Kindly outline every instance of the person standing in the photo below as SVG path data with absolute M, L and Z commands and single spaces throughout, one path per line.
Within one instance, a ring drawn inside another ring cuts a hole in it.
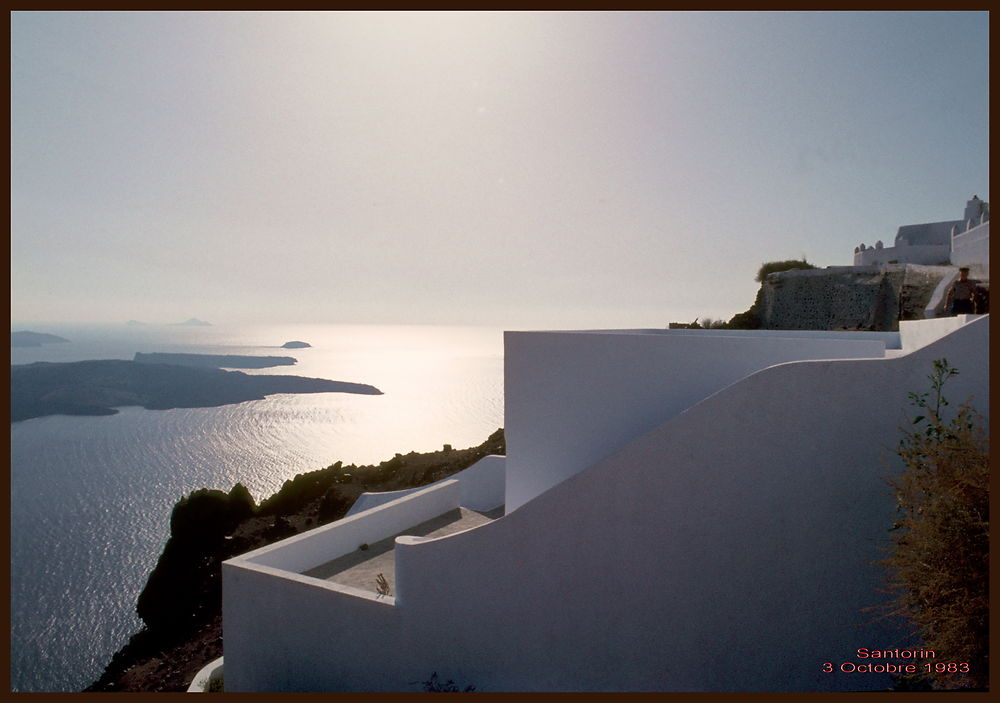
M 969 314 L 974 313 L 974 297 L 976 290 L 976 282 L 968 278 L 970 267 L 959 267 L 960 277 L 949 288 L 946 300 L 946 308 L 950 311 L 950 315 Z

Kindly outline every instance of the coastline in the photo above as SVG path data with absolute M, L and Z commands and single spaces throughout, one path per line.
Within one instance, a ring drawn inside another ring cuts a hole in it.
M 370 385 L 288 375 L 250 375 L 237 371 L 227 371 L 211 366 L 176 365 L 149 361 L 90 360 L 74 362 L 36 362 L 31 364 L 11 366 L 11 423 L 54 414 L 79 415 L 109 415 L 117 413 L 116 407 L 138 405 L 151 410 L 218 406 L 260 399 L 278 393 L 313 393 L 336 392 L 381 395 L 381 391 Z

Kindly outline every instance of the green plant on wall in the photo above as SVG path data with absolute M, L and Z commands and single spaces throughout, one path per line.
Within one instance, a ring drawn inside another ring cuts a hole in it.
M 767 276 L 773 273 L 789 270 L 800 270 L 815 269 L 816 266 L 806 261 L 805 256 L 800 260 L 786 260 L 766 262 L 762 264 L 758 270 L 755 280 L 760 283 L 763 283 Z
M 910 402 L 920 412 L 903 431 L 897 450 L 905 468 L 899 477 L 890 481 L 898 502 L 898 519 L 893 529 L 894 543 L 884 564 L 889 575 L 889 588 L 894 596 L 891 614 L 902 616 L 912 623 L 924 649 L 935 651 L 935 657 L 922 663 L 916 672 L 900 685 L 910 688 L 922 682 L 933 689 L 984 689 L 988 686 L 989 444 L 984 418 L 966 402 L 951 413 L 942 391 L 945 381 L 959 373 L 944 359 L 934 360 L 930 393 L 909 393 Z

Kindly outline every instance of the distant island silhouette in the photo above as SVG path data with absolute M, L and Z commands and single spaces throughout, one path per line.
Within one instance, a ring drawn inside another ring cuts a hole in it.
M 211 326 L 211 323 L 193 317 L 186 320 L 182 322 L 176 323 L 171 323 L 171 325 L 176 326 Z
M 382 391 L 370 385 L 285 375 L 248 375 L 238 371 L 165 364 L 152 364 L 123 360 L 93 360 L 61 363 L 40 362 L 11 366 L 11 422 L 50 415 L 111 415 L 117 413 L 116 407 L 137 405 L 149 409 L 211 407 L 263 399 L 268 395 L 283 393 L 311 393 L 334 392 L 381 395 Z
M 301 341 L 288 341 L 282 345 L 282 348 L 294 349 L 301 348 L 311 348 L 311 344 Z
M 11 347 L 39 347 L 44 344 L 53 343 L 67 343 L 71 340 L 55 335 L 24 330 L 11 332 Z
M 293 365 L 297 363 L 296 358 L 284 356 L 215 355 L 209 354 L 183 353 L 146 353 L 136 352 L 133 361 L 141 363 L 151 363 L 214 368 L 242 368 L 251 369 Z

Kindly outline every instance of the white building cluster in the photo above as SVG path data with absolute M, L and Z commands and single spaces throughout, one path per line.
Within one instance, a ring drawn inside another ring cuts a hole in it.
M 897 263 L 906 264 L 970 266 L 974 277 L 988 279 L 989 225 L 989 204 L 974 196 L 967 203 L 962 220 L 957 220 L 899 226 L 893 246 L 885 247 L 880 239 L 872 248 L 863 243 L 854 249 L 854 266 L 880 265 Z

